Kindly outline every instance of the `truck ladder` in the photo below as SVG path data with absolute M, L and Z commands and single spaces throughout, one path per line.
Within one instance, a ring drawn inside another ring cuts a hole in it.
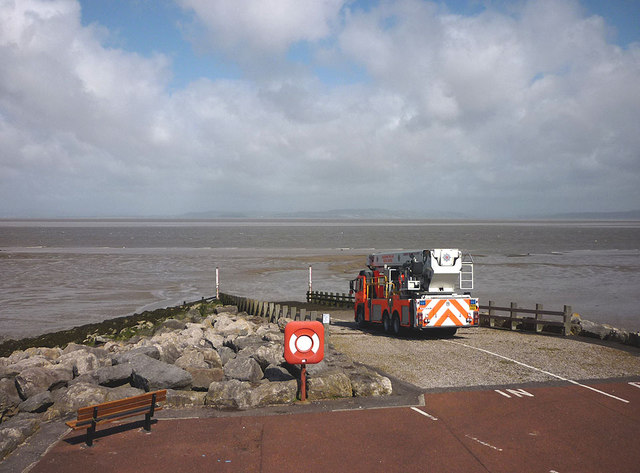
M 459 276 L 459 285 L 461 290 L 473 290 L 473 259 L 470 253 L 466 252 L 463 252 L 462 257 L 462 261 L 461 270 Z

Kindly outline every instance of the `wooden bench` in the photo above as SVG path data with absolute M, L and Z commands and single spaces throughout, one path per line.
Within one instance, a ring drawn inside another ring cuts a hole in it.
M 156 403 L 162 402 L 166 400 L 166 389 L 165 389 L 123 399 L 79 408 L 77 412 L 77 419 L 72 421 L 66 422 L 67 426 L 74 430 L 87 429 L 86 442 L 87 446 L 92 446 L 93 440 L 93 436 L 97 425 L 113 422 L 125 418 L 145 414 L 144 429 L 150 432 L 151 428 L 151 418 L 155 412 L 163 408 Z

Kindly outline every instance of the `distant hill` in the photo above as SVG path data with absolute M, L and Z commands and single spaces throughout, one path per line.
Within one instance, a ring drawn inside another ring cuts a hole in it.
M 271 212 L 222 212 L 218 211 L 196 212 L 192 212 L 176 216 L 174 218 L 189 219 L 241 218 L 250 218 L 313 219 L 368 219 L 372 220 L 379 219 L 465 219 L 470 217 L 463 214 L 455 213 L 435 212 L 428 215 L 404 210 L 400 211 L 395 210 L 371 208 L 373 209 L 337 209 L 322 211 Z
M 548 218 L 557 219 L 595 220 L 640 220 L 640 210 L 630 210 L 632 211 L 609 212 L 579 212 L 555 214 L 548 216 Z
M 192 212 L 174 216 L 172 218 L 185 219 L 305 219 L 366 220 L 392 220 L 396 219 L 409 220 L 413 219 L 446 220 L 477 220 L 483 218 L 457 212 L 435 212 L 431 211 L 422 213 L 406 210 L 394 210 L 375 208 L 367 209 L 335 209 L 323 211 L 272 212 L 246 211 L 242 212 L 218 211 Z M 544 220 L 548 219 L 557 220 L 640 220 L 640 210 L 616 212 L 574 212 L 551 214 L 525 215 L 504 219 L 507 220 Z

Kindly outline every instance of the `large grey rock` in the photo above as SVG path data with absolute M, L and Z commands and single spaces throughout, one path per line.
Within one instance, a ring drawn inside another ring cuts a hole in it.
M 325 371 L 315 376 L 308 378 L 307 385 L 307 396 L 309 400 L 327 399 L 349 397 L 353 397 L 353 391 L 349 377 L 342 371 L 336 370 L 334 371 Z
M 45 391 L 30 397 L 26 400 L 21 403 L 18 407 L 20 411 L 25 412 L 38 413 L 46 411 L 54 403 L 54 399 L 50 391 Z
M 0 366 L 0 379 L 10 378 L 12 379 L 17 375 L 20 373 L 21 369 L 19 369 L 14 365 L 8 365 L 4 366 Z
M 144 355 L 150 358 L 154 359 L 159 360 L 160 356 L 160 352 L 158 347 L 151 345 L 147 346 L 143 346 L 139 347 L 120 353 L 113 357 L 113 364 L 120 364 L 128 362 L 132 359 L 140 355 Z
M 194 348 L 187 348 L 179 358 L 175 360 L 174 365 L 181 368 L 185 369 L 190 368 L 205 368 L 205 369 L 209 367 L 204 358 L 204 353 Z
M 236 409 L 243 410 L 271 405 L 285 404 L 289 404 L 295 401 L 297 393 L 297 381 L 293 380 L 282 382 L 265 382 L 257 384 L 233 379 L 225 382 L 215 382 L 211 384 L 205 398 L 206 405 L 220 409 Z
M 14 379 L 4 378 L 6 379 L 0 379 L 0 423 L 5 421 L 6 419 L 15 415 L 18 411 L 18 404 L 23 401 L 18 394 Z
M 225 382 L 213 382 L 210 386 L 205 398 L 205 405 L 220 409 L 246 409 L 250 407 L 249 400 L 249 393 L 251 389 L 251 385 L 249 382 L 233 379 Z
M 113 401 L 135 396 L 140 395 L 145 393 L 145 391 L 141 389 L 135 388 L 129 385 L 124 385 L 113 388 L 109 388 L 106 397 L 106 401 Z
M 244 381 L 258 381 L 264 376 L 259 364 L 254 359 L 246 357 L 237 357 L 227 362 L 224 366 L 224 373 L 226 377 Z
M 584 319 L 580 320 L 580 328 L 579 335 L 592 338 L 598 338 L 602 340 L 607 339 L 611 334 L 611 326 L 603 325 Z
M 178 408 L 193 407 L 202 407 L 205 403 L 206 392 L 175 390 L 168 389 L 165 405 Z
M 264 339 L 265 335 L 267 335 L 273 333 L 280 335 L 280 331 L 278 325 L 274 323 L 266 323 L 257 327 L 255 331 L 256 334 Z
M 286 369 L 280 366 L 268 365 L 264 371 L 264 377 L 270 381 L 287 381 L 295 379 Z
M 228 347 L 222 347 L 217 350 L 217 351 L 220 357 L 222 365 L 224 366 L 228 361 L 236 357 L 236 354 L 234 350 Z
M 284 354 L 284 346 L 272 343 L 262 344 L 255 348 L 248 348 L 238 353 L 240 357 L 246 350 L 251 350 L 249 356 L 256 360 L 263 370 L 270 365 L 280 365 L 285 363 Z
M 264 343 L 262 337 L 254 334 L 243 336 L 238 336 L 234 338 L 229 340 L 228 346 L 229 346 L 237 352 L 238 352 L 247 348 L 256 348 L 260 346 Z
M 377 373 L 370 370 L 362 369 L 349 374 L 353 395 L 357 397 L 364 396 L 384 396 L 392 394 L 392 384 L 389 378 L 382 376 Z
M 214 349 L 219 350 L 224 344 L 224 337 L 217 332 L 217 331 L 212 328 L 206 328 L 203 333 L 203 337 Z
M 216 349 L 210 348 L 200 348 L 199 351 L 204 355 L 204 359 L 207 364 L 209 368 L 222 368 L 223 366 L 222 360 L 220 355 Z
M 34 367 L 25 370 L 15 377 L 15 383 L 19 396 L 24 400 L 34 395 L 47 390 L 55 388 L 66 383 L 73 377 L 72 372 L 69 368 L 61 367 L 54 368 Z
M 280 329 L 278 325 L 273 323 L 269 323 L 261 326 L 256 330 L 256 334 L 260 336 L 263 340 L 283 344 L 284 340 L 284 336 Z
M 68 382 L 68 387 L 79 383 L 92 384 L 98 385 L 99 383 L 97 373 L 97 369 L 96 371 L 92 371 L 76 377 L 72 379 L 72 380 Z
M 18 373 L 26 369 L 36 367 L 48 367 L 53 366 L 53 363 L 49 360 L 42 356 L 32 356 L 34 357 L 25 358 L 13 364 L 8 365 L 7 368 L 14 371 L 18 372 Z
M 297 396 L 298 384 L 296 380 L 290 380 L 279 382 L 265 382 L 252 389 L 249 393 L 249 405 L 253 408 L 262 407 L 272 405 L 290 404 L 295 402 Z
M 183 346 L 198 346 L 204 335 L 202 325 L 199 324 L 187 323 L 187 328 L 179 332 L 179 340 Z
M 220 335 L 226 337 L 231 335 L 244 336 L 251 334 L 254 330 L 254 324 L 246 320 L 241 318 L 235 321 L 223 316 L 219 316 L 215 323 L 214 328 Z
M 176 366 L 159 361 L 144 355 L 138 355 L 130 360 L 133 370 L 131 382 L 132 386 L 149 391 L 168 388 L 175 389 L 188 387 L 192 381 L 191 375 L 186 371 Z
M 284 332 L 285 328 L 288 323 L 293 321 L 293 319 L 285 317 L 280 317 L 277 322 L 277 324 L 281 332 Z
M 53 393 L 55 401 L 53 406 L 49 409 L 48 413 L 51 413 L 50 418 L 62 416 L 75 412 L 78 408 L 105 402 L 109 394 L 110 389 L 106 387 L 84 383 L 77 383 L 67 389 L 61 390 L 57 393 Z
M 28 349 L 24 351 L 30 356 L 40 356 L 50 361 L 54 361 L 59 358 L 62 353 L 61 349 L 57 347 L 52 348 L 46 347 L 33 347 Z
M 106 354 L 103 356 L 99 356 L 92 352 L 79 349 L 62 354 L 58 360 L 59 364 L 69 367 L 73 370 L 74 376 L 77 376 L 88 373 L 97 369 L 100 367 L 111 365 L 111 359 Z
M 39 421 L 37 416 L 32 414 L 19 414 L 0 425 L 0 460 L 4 459 L 12 451 L 29 437 L 35 433 L 39 425 Z
M 103 367 L 96 370 L 94 374 L 97 382 L 97 384 L 108 387 L 116 387 L 130 383 L 133 370 L 131 363 L 128 362 L 115 365 Z
M 166 363 L 173 364 L 182 354 L 182 350 L 175 341 L 169 340 L 165 340 L 159 346 L 160 356 L 159 360 Z
M 185 368 L 192 375 L 192 389 L 198 391 L 207 391 L 211 383 L 217 381 L 222 381 L 224 378 L 224 371 L 220 368 Z
M 66 355 L 73 352 L 78 351 L 94 354 L 98 359 L 102 359 L 108 357 L 109 353 L 102 347 L 93 347 L 74 343 L 70 343 L 61 351 L 62 355 Z M 60 361 L 59 357 L 57 361 Z

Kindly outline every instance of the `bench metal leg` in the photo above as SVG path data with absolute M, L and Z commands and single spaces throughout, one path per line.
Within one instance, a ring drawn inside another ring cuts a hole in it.
M 145 415 L 144 429 L 147 431 L 151 431 L 151 418 L 154 414 L 156 402 L 156 396 L 155 392 L 152 396 L 152 402 L 150 407 L 150 411 L 146 414 Z
M 92 423 L 92 426 L 87 429 L 86 438 L 86 445 L 90 447 L 92 446 L 93 442 L 93 436 L 95 432 L 95 423 Z
M 86 442 L 87 446 L 91 447 L 93 443 L 93 435 L 95 434 L 96 426 L 96 422 L 98 411 L 97 405 L 93 410 L 93 418 L 91 424 L 91 425 L 87 430 L 86 438 Z

